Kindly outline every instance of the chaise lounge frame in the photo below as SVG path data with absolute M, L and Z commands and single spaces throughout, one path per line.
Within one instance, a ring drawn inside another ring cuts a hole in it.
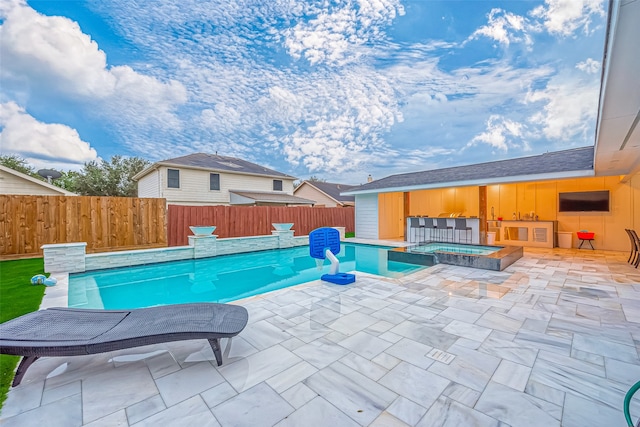
M 0 324 L 0 354 L 23 356 L 11 386 L 18 386 L 27 370 L 39 357 L 88 355 L 166 342 L 196 339 L 207 339 L 214 353 L 218 366 L 222 365 L 222 356 L 219 339 L 235 337 L 243 330 L 248 321 L 248 312 L 244 307 L 229 304 L 207 303 L 196 303 L 161 306 L 129 310 L 100 310 L 69 308 L 52 308 L 30 313 Z

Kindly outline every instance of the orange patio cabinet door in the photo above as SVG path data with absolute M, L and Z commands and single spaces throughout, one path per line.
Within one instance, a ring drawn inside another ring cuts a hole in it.
M 379 208 L 379 239 L 403 239 L 404 233 L 404 225 L 403 210 L 404 208 L 403 193 L 399 192 L 392 193 L 383 193 L 379 194 L 378 204 Z

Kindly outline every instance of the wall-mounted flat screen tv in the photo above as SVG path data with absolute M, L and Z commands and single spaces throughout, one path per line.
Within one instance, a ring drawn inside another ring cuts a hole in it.
M 559 212 L 608 212 L 610 209 L 610 195 L 608 190 L 601 191 L 573 192 L 567 192 L 559 193 Z

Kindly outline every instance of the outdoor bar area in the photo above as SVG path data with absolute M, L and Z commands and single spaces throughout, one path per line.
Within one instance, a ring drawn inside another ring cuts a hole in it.
M 406 223 L 406 232 L 407 240 L 411 243 L 416 243 L 428 241 L 436 241 L 456 243 L 476 244 L 480 244 L 480 220 L 476 217 L 467 218 L 456 214 L 443 214 L 437 217 L 422 216 L 408 217 Z
M 637 228 L 637 214 L 640 210 L 640 174 L 634 174 L 623 179 L 619 176 L 585 177 L 512 182 L 481 185 L 461 185 L 457 182 L 438 184 L 446 187 L 418 189 L 414 187 L 403 191 L 389 191 L 380 184 L 381 189 L 373 189 L 371 194 L 356 194 L 357 205 L 361 216 L 356 218 L 356 235 L 389 240 L 403 240 L 409 243 L 435 242 L 478 245 L 517 246 L 539 248 L 571 248 L 628 251 L 630 238 L 625 234 L 625 228 Z M 581 150 L 574 154 L 591 158 L 593 151 Z

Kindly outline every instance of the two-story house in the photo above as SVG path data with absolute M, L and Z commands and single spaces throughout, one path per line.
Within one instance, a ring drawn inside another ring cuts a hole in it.
M 295 177 L 238 158 L 204 153 L 196 153 L 188 155 L 156 162 L 133 177 L 138 184 L 138 197 L 165 198 L 168 204 L 193 205 L 278 205 L 283 206 L 312 205 L 315 201 L 293 196 Z

